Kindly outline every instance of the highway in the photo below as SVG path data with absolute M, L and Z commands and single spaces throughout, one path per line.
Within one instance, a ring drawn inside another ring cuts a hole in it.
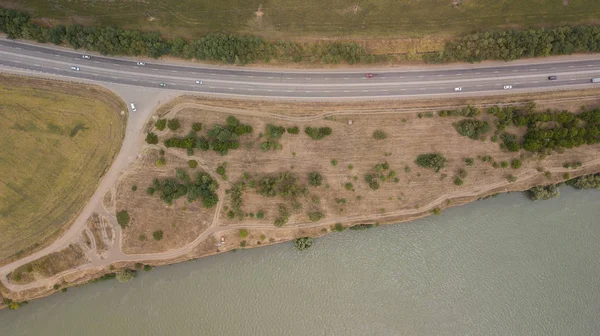
M 588 55 L 584 57 L 557 60 L 541 59 L 528 62 L 493 65 L 468 65 L 440 67 L 430 67 L 426 70 L 356 70 L 352 71 L 278 70 L 227 67 L 195 66 L 191 63 L 170 64 L 163 61 L 147 61 L 145 65 L 137 65 L 136 59 L 108 57 L 90 54 L 90 59 L 81 58 L 86 52 L 10 40 L 0 39 L 0 69 L 7 68 L 97 82 L 201 93 L 211 95 L 223 95 L 249 97 L 313 99 L 334 98 L 360 98 L 438 96 L 456 95 L 463 96 L 497 93 L 526 92 L 554 89 L 563 89 L 593 86 L 591 77 L 600 77 L 600 56 Z M 373 77 L 366 78 L 367 71 L 373 73 Z M 557 80 L 547 80 L 552 75 L 557 76 Z M 453 92 L 456 87 L 462 88 L 462 92 Z M 510 91 L 503 88 L 507 85 L 513 86 Z M 79 71 L 71 70 L 72 66 L 79 67 Z M 203 84 L 195 84 L 198 79 Z

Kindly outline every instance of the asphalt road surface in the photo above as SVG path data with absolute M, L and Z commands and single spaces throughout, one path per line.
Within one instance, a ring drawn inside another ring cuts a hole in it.
M 520 92 L 575 88 L 592 86 L 591 79 L 600 76 L 600 56 L 589 56 L 561 60 L 539 59 L 524 63 L 508 63 L 494 66 L 476 65 L 462 65 L 458 67 L 434 67 L 427 70 L 394 70 L 372 71 L 373 77 L 369 78 L 365 76 L 368 70 L 354 71 L 288 71 L 225 67 L 209 67 L 166 63 L 162 61 L 148 61 L 143 65 L 138 65 L 135 59 L 107 57 L 89 54 L 89 59 L 81 58 L 86 52 L 10 40 L 0 39 L 0 68 L 11 68 L 38 73 L 109 83 L 220 95 L 231 95 L 282 98 L 365 98 L 441 95 L 452 95 L 463 96 L 516 91 Z M 549 80 L 548 76 L 557 76 L 557 80 Z M 462 88 L 459 93 L 454 88 Z M 80 70 L 71 70 L 76 66 Z

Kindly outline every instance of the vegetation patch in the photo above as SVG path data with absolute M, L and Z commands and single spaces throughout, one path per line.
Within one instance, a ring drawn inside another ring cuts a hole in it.
M 201 172 L 197 172 L 195 176 L 195 180 L 192 181 L 188 173 L 182 169 L 177 170 L 176 178 L 169 178 L 161 180 L 157 178 L 153 180 L 152 193 L 157 192 L 161 199 L 170 205 L 174 200 L 187 195 L 188 202 L 192 202 L 200 197 L 205 208 L 210 208 L 217 204 L 218 198 L 216 191 L 219 187 L 218 183 L 211 178 L 207 173 Z
M 83 250 L 80 246 L 73 244 L 66 248 L 57 252 L 52 253 L 27 264 L 20 266 L 11 273 L 10 280 L 18 284 L 24 284 L 32 282 L 37 279 L 48 278 L 62 272 L 86 263 L 87 259 Z
M 333 130 L 329 127 L 319 127 L 321 128 L 306 127 L 305 129 L 305 133 L 314 140 L 319 140 L 323 139 L 327 136 L 331 135 L 332 131 Z
M 123 228 L 127 227 L 130 221 L 130 217 L 127 211 L 126 210 L 122 210 L 116 213 L 118 214 L 116 215 L 118 224 Z
M 442 155 L 438 153 L 430 153 L 428 154 L 423 154 L 419 155 L 415 161 L 416 164 L 421 167 L 433 169 L 436 173 L 444 167 L 446 162 L 446 158 Z
M 313 242 L 312 238 L 310 237 L 301 237 L 303 238 L 298 238 L 294 240 L 294 246 L 299 250 L 305 250 L 311 247 Z
M 463 136 L 466 136 L 472 139 L 480 139 L 483 134 L 487 133 L 490 129 L 488 122 L 474 119 L 465 119 L 455 124 L 455 127 L 458 133 Z
M 550 185 L 546 186 L 537 186 L 533 187 L 529 190 L 528 195 L 532 200 L 546 200 L 557 197 L 561 194 L 560 193 L 558 187 L 555 185 Z
M 594 174 L 586 175 L 574 178 L 567 181 L 566 180 L 566 184 L 574 188 L 579 189 L 600 189 L 600 173 Z

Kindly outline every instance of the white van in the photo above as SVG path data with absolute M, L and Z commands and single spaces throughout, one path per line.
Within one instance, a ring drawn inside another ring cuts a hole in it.
M 130 107 L 131 105 L 131 110 L 134 112 L 136 112 L 136 108 L 133 102 L 132 104 L 131 102 Z

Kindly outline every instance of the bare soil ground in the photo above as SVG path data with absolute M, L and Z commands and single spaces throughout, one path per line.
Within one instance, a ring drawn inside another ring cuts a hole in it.
M 93 245 L 96 251 L 101 257 L 105 255 L 109 248 L 113 245 L 114 241 L 114 230 L 112 226 L 111 222 L 104 217 L 96 213 L 94 213 L 88 220 L 87 228 L 86 232 L 88 232 L 92 235 L 91 239 L 93 239 Z
M 318 236 L 330 232 L 334 224 L 387 223 L 408 220 L 430 214 L 433 209 L 457 205 L 491 194 L 513 190 L 525 190 L 534 185 L 555 183 L 564 179 L 563 174 L 568 171 L 571 176 L 600 171 L 597 155 L 600 145 L 585 146 L 542 157 L 527 152 L 511 153 L 501 150 L 498 142 L 473 140 L 459 135 L 451 124 L 463 118 L 453 117 L 426 116 L 428 111 L 436 111 L 453 106 L 471 104 L 517 104 L 537 100 L 539 110 L 548 108 L 578 111 L 583 104 L 589 108 L 600 104 L 598 89 L 542 94 L 473 99 L 417 101 L 413 102 L 303 103 L 221 100 L 190 97 L 181 97 L 160 108 L 156 114 L 166 118 L 177 118 L 181 124 L 180 130 L 158 132 L 160 144 L 147 148 L 135 167 L 120 182 L 116 193 L 117 210 L 128 209 L 133 221 L 124 233 L 123 248 L 125 253 L 150 253 L 185 246 L 208 228 L 232 228 L 214 239 L 226 238 L 224 245 L 208 244 L 191 254 L 212 254 L 242 247 L 254 247 L 288 240 L 304 235 Z M 150 197 L 144 191 L 154 177 L 175 177 L 175 168 L 186 168 L 189 158 L 198 161 L 199 167 L 218 181 L 221 200 L 216 213 L 201 208 L 200 203 L 181 200 L 169 207 L 155 195 Z M 203 129 L 197 136 L 206 136 L 206 129 L 215 124 L 223 124 L 229 115 L 235 115 L 242 123 L 253 125 L 254 133 L 240 137 L 241 147 L 224 156 L 212 151 L 196 151 L 190 157 L 181 149 L 163 147 L 162 140 L 174 136 L 185 137 L 194 122 L 203 123 Z M 256 183 L 265 176 L 273 176 L 286 171 L 297 178 L 300 185 L 307 188 L 307 195 L 294 198 L 261 196 L 255 188 L 247 187 L 243 193 L 242 218 L 227 216 L 233 208 L 230 194 L 224 192 L 237 182 Z M 279 150 L 262 151 L 259 144 L 266 140 L 266 124 L 300 128 L 300 134 L 285 133 L 277 142 L 283 147 Z M 446 167 L 437 173 L 417 166 L 414 161 L 419 154 L 441 152 L 447 159 Z M 381 188 L 373 191 L 365 180 L 365 174 L 375 172 L 375 164 L 389 164 L 386 175 L 393 170 L 396 176 L 379 181 Z M 476 159 L 489 154 L 496 163 L 508 162 L 516 158 L 524 160 L 522 169 L 494 168 L 491 163 Z M 332 134 L 321 140 L 313 140 L 303 132 L 306 126 L 332 128 Z M 292 214 L 284 227 L 278 228 L 272 225 L 279 214 L 279 204 L 285 205 Z M 315 187 L 308 185 L 309 172 L 319 172 L 323 177 L 322 185 Z M 159 148 L 165 150 L 166 166 L 156 168 Z M 453 183 L 461 168 L 467 171 L 462 187 Z M 584 165 L 576 170 L 563 168 L 563 163 L 581 161 Z M 164 230 L 165 238 L 158 242 L 151 240 L 154 230 Z M 228 179 L 224 180 L 215 171 L 225 161 Z M 389 137 L 377 141 L 373 136 L 374 130 L 383 130 Z M 314 222 L 309 217 L 310 212 L 321 212 L 325 217 Z M 242 227 L 249 231 L 249 237 L 241 237 L 238 232 Z M 465 165 L 464 158 L 475 158 L 474 166 Z M 517 182 L 511 183 L 506 179 L 510 175 L 517 177 Z M 156 132 L 151 121 L 146 129 Z M 259 211 L 264 213 L 264 219 L 256 218 Z M 148 240 L 140 241 L 139 234 L 144 234 Z M 486 120 L 491 117 L 483 113 L 480 119 Z M 135 192 L 130 189 L 135 183 L 139 188 Z M 549 177 L 544 176 L 545 170 L 553 174 Z
M 73 244 L 62 250 L 43 257 L 28 264 L 23 265 L 11 273 L 10 278 L 11 282 L 22 284 L 30 283 L 38 279 L 42 279 L 47 278 L 64 271 L 84 264 L 88 261 L 82 248 L 79 245 Z

